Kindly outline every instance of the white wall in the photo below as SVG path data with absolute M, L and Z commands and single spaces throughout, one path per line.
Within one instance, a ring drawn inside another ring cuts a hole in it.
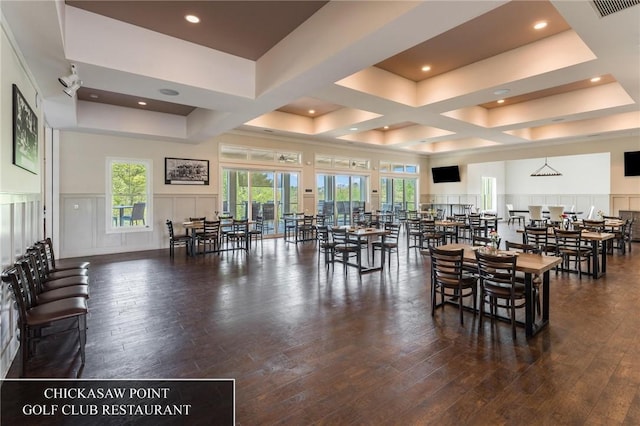
M 330 154 L 371 160 L 372 168 L 369 173 L 372 191 L 379 190 L 379 162 L 383 160 L 419 164 L 422 169 L 426 168 L 426 159 L 414 154 L 396 153 L 359 148 L 350 145 L 340 148 L 319 143 L 236 132 L 222 135 L 214 139 L 198 145 L 163 141 L 67 131 L 60 131 L 58 151 L 59 185 L 60 211 L 53 216 L 59 218 L 57 224 L 59 231 L 59 257 L 69 257 L 162 248 L 168 246 L 168 238 L 165 227 L 165 219 L 171 219 L 178 223 L 191 216 L 212 216 L 214 211 L 221 211 L 220 187 L 222 167 L 237 165 L 232 162 L 219 163 L 219 144 L 276 149 L 302 153 L 302 164 L 291 167 L 282 165 L 277 166 L 300 172 L 303 208 L 314 211 L 317 204 L 315 182 L 316 170 L 314 164 L 316 154 Z M 153 229 L 147 232 L 106 234 L 106 157 L 117 157 L 147 159 L 153 161 Z M 210 186 L 178 185 L 164 185 L 164 161 L 165 157 L 191 158 L 210 160 Z M 371 209 L 378 208 L 378 194 L 369 193 Z M 243 162 L 239 167 L 248 167 Z M 310 194 L 303 191 L 311 188 Z
M 571 177 L 549 178 L 532 178 L 523 182 L 527 189 L 535 189 L 535 192 L 519 192 L 510 186 L 505 187 L 505 202 L 524 209 L 529 204 L 563 204 L 569 206 L 576 204 L 577 208 L 586 211 L 591 205 L 595 205 L 596 209 L 615 215 L 621 210 L 640 210 L 640 177 L 624 177 L 624 152 L 640 150 L 640 139 L 636 136 L 622 136 L 600 141 L 587 140 L 559 145 L 533 146 L 522 148 L 507 148 L 499 151 L 489 150 L 473 152 L 445 154 L 433 156 L 429 159 L 429 167 L 447 166 L 457 164 L 461 167 L 461 182 L 448 184 L 429 184 L 427 193 L 422 195 L 423 200 L 440 199 L 452 199 L 479 200 L 479 194 L 471 192 L 468 181 L 470 165 L 503 162 L 517 165 L 517 172 L 523 179 L 543 164 L 546 155 L 550 165 L 567 175 L 562 166 L 576 174 Z M 608 172 L 597 173 L 606 168 L 604 157 L 609 156 Z M 503 203 L 499 202 L 499 215 L 505 215 Z M 522 159 L 523 163 L 511 163 Z M 608 179 L 608 189 L 604 188 Z M 587 163 L 581 165 L 581 160 Z M 545 181 L 550 183 L 544 186 Z
M 506 177 L 506 194 L 609 194 L 611 188 L 610 153 L 606 153 L 575 155 L 547 158 L 548 165 L 561 172 L 563 176 L 535 177 L 529 176 L 544 164 L 545 158 L 537 158 L 505 161 Z
M 11 266 L 17 257 L 25 252 L 26 248 L 42 237 L 43 222 L 41 197 L 42 169 L 42 143 L 44 130 L 42 112 L 36 100 L 37 89 L 32 85 L 18 55 L 12 47 L 10 34 L 3 20 L 0 35 L 0 261 L 2 269 Z M 40 170 L 36 175 L 12 164 L 13 155 L 12 114 L 12 84 L 17 85 L 27 102 L 38 117 L 39 135 Z M 14 308 L 8 285 L 2 284 L 0 291 L 0 376 L 4 377 L 18 348 L 17 333 L 17 312 Z

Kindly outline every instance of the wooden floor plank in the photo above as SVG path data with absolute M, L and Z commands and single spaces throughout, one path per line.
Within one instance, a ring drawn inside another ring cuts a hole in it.
M 551 325 L 529 340 L 520 327 L 515 342 L 508 323 L 485 321 L 479 331 L 479 320 L 469 311 L 461 327 L 456 306 L 447 306 L 431 316 L 429 260 L 401 242 L 399 267 L 394 260 L 386 271 L 360 276 L 350 267 L 345 275 L 341 265 L 326 269 L 313 243 L 286 244 L 280 239 L 266 239 L 262 247 L 247 253 L 208 254 L 188 259 L 180 249 L 173 260 L 162 250 L 91 257 L 91 294 L 86 363 L 81 378 L 236 378 L 236 415 L 238 424 L 480 424 L 639 424 L 640 415 L 640 314 L 640 244 L 624 255 L 618 253 L 608 256 L 607 275 L 599 280 L 567 273 L 551 273 Z M 80 368 L 76 341 L 69 335 L 39 345 L 37 356 L 29 362 L 28 371 L 31 377 L 74 377 Z M 499 225 L 503 240 L 520 241 L 514 226 Z M 17 359 L 7 377 L 15 377 L 20 367 Z

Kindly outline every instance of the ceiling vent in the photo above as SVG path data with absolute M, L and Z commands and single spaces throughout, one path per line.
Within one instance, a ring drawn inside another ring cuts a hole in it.
M 640 4 L 640 0 L 593 0 L 593 3 L 598 11 L 602 17 L 615 13 L 636 5 Z

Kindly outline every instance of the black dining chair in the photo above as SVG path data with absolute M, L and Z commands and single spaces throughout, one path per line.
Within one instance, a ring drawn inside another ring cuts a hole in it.
M 397 264 L 399 267 L 399 258 L 398 251 L 399 241 L 400 223 L 384 222 L 384 230 L 390 232 L 379 240 L 372 243 L 372 259 L 375 264 L 375 255 L 376 251 L 384 251 L 387 259 L 389 267 L 391 264 L 391 256 L 394 252 L 396 255 Z
M 332 240 L 332 235 L 329 231 L 328 226 L 324 225 L 319 225 L 316 229 L 317 236 L 318 242 L 318 265 L 320 261 L 320 254 L 324 255 L 325 267 L 329 268 L 329 265 L 334 263 L 334 259 L 335 249 L 336 243 Z
M 251 246 L 254 241 L 257 243 L 258 240 L 260 240 L 261 249 L 263 246 L 264 220 L 263 216 L 258 215 L 255 220 L 253 227 L 249 231 L 249 245 Z
M 343 228 L 331 228 L 331 235 L 335 244 L 333 249 L 335 254 L 334 259 L 335 262 L 342 262 L 345 275 L 347 274 L 347 264 L 351 258 L 356 258 L 357 265 L 361 265 L 361 245 L 355 242 L 348 237 L 347 230 Z
M 473 302 L 473 311 L 475 316 L 476 309 L 477 281 L 476 277 L 470 275 L 463 269 L 464 249 L 446 250 L 431 246 L 429 249 L 431 261 L 431 315 L 434 316 L 436 307 L 443 307 L 446 303 L 445 299 L 450 298 L 457 300 L 458 304 L 460 319 L 460 324 L 463 324 L 463 299 L 469 297 Z M 437 294 L 441 295 L 441 302 L 437 304 Z
M 19 319 L 18 323 L 19 327 L 20 349 L 22 354 L 21 377 L 25 376 L 28 360 L 35 354 L 37 342 L 48 337 L 52 337 L 54 332 L 44 333 L 44 329 L 54 329 L 51 325 L 62 324 L 61 327 L 65 325 L 67 321 L 71 320 L 75 321 L 75 326 L 65 328 L 58 332 L 56 327 L 56 334 L 74 330 L 78 331 L 79 348 L 81 359 L 81 365 L 85 366 L 86 318 L 88 312 L 87 299 L 83 297 L 70 297 L 37 305 L 29 292 L 27 279 L 24 271 L 21 266 L 15 266 L 3 272 L 2 281 L 9 284 L 15 300 L 18 310 Z
M 220 231 L 221 226 L 219 221 L 214 221 L 204 220 L 201 232 L 196 234 L 195 238 L 197 250 L 195 251 L 200 252 L 199 247 L 202 243 L 203 248 L 202 253 L 210 253 L 219 251 L 221 234 Z
M 511 324 L 513 339 L 516 339 L 516 310 L 525 307 L 526 300 L 525 293 L 525 285 L 516 281 L 516 268 L 517 256 L 513 255 L 496 255 L 476 249 L 475 253 L 477 264 L 480 288 L 480 317 L 479 326 L 481 330 L 485 309 L 485 304 L 489 305 L 491 320 L 492 324 L 495 317 L 497 317 L 497 310 L 501 308 L 508 311 Z
M 191 237 L 185 234 L 175 234 L 172 220 L 166 220 L 166 225 L 168 230 L 169 236 L 169 247 L 170 257 L 173 258 L 174 256 L 174 251 L 175 247 L 185 247 L 187 257 L 189 254 L 192 240 Z

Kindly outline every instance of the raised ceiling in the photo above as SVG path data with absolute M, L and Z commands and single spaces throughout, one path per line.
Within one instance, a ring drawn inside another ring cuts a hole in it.
M 531 144 L 567 143 L 595 137 L 638 134 L 640 127 L 640 6 L 636 5 L 602 18 L 590 2 L 542 1 L 406 1 L 110 1 L 24 2 L 4 0 L 1 8 L 45 98 L 45 116 L 52 127 L 136 135 L 196 143 L 235 129 L 290 136 L 302 141 L 316 140 L 430 154 Z M 65 99 L 55 78 L 68 73 L 70 63 L 76 64 L 83 84 L 76 99 Z M 192 24 L 183 19 L 187 13 L 200 17 L 200 23 Z M 547 27 L 534 31 L 533 24 L 545 20 Z M 165 88 L 179 93 L 173 97 L 159 92 Z M 125 128 L 117 117 L 128 118 Z

